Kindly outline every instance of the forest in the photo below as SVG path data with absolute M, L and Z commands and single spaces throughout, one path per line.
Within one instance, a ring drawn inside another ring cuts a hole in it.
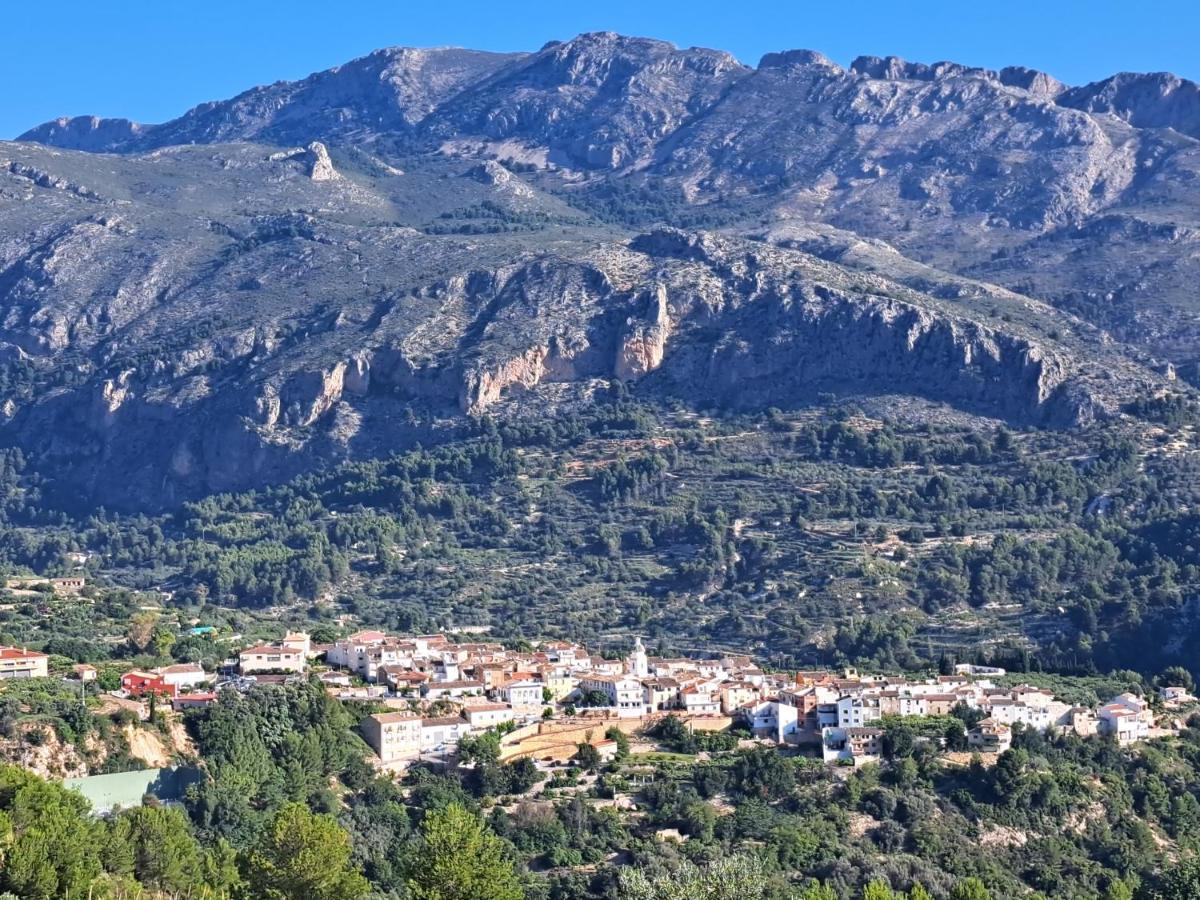
M 939 426 L 879 418 L 848 402 L 787 414 L 701 416 L 679 408 L 635 401 L 619 389 L 586 412 L 501 424 L 483 418 L 444 444 L 341 465 L 251 493 L 214 495 L 161 515 L 69 514 L 51 505 L 52 486 L 30 472 L 16 449 L 0 454 L 0 566 L 12 573 L 86 573 L 98 588 L 169 591 L 172 606 L 211 616 L 222 610 L 308 609 L 315 625 L 345 611 L 365 623 L 412 631 L 488 624 L 499 637 L 558 636 L 621 647 L 639 632 L 663 649 L 755 653 L 779 666 L 860 664 L 909 669 L 949 656 L 1025 669 L 1087 674 L 1131 667 L 1148 674 L 1196 658 L 1200 628 L 1190 596 L 1200 570 L 1195 460 L 1181 449 L 1195 426 L 1190 406 L 1138 409 L 1144 421 L 1071 432 L 1025 431 L 951 421 Z

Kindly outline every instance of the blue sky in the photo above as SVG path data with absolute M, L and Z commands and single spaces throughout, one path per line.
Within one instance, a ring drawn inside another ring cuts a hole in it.
M 950 60 L 996 68 L 1013 63 L 1040 68 L 1069 83 L 1084 83 L 1121 70 L 1170 71 L 1200 81 L 1200 2 L 1090 0 L 959 0 L 824 2 L 628 0 L 440 2 L 379 2 L 375 0 L 293 0 L 267 3 L 254 0 L 51 0 L 6 4 L 0 41 L 0 137 L 11 137 L 51 117 L 89 113 L 157 123 L 202 101 L 225 98 L 255 84 L 301 77 L 387 45 L 455 45 L 498 50 L 535 49 L 550 39 L 563 39 L 584 31 L 611 30 L 728 50 L 752 65 L 767 51 L 797 48 L 818 49 L 843 64 L 860 54 L 895 55 L 918 61 Z

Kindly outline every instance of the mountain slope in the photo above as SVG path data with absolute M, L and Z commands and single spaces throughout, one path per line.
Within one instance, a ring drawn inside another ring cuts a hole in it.
M 299 81 L 259 87 L 157 126 L 89 119 L 51 122 L 0 148 L 0 357 L 4 362 L 1 439 L 68 473 L 71 495 L 131 506 L 170 504 L 187 497 L 283 478 L 327 461 L 449 435 L 466 414 L 524 415 L 585 402 L 595 386 L 617 378 L 691 406 L 762 407 L 812 403 L 820 393 L 907 393 L 1015 424 L 1062 427 L 1118 416 L 1130 400 L 1181 389 L 1167 361 L 1190 373 L 1200 331 L 1192 283 L 1200 255 L 1200 148 L 1191 119 L 1194 84 L 1158 76 L 1123 76 L 1086 88 L 1067 88 L 1043 73 L 862 57 L 846 69 L 809 50 L 768 55 L 753 69 L 720 52 L 600 32 L 520 54 L 391 48 Z

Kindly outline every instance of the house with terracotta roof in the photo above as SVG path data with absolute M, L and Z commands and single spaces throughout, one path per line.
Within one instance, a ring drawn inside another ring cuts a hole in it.
M 760 691 L 756 685 L 748 681 L 731 681 L 720 686 L 719 691 L 721 710 L 724 714 L 731 715 L 739 708 L 757 699 L 760 695 Z
M 202 708 L 212 705 L 217 701 L 217 694 L 211 690 L 206 692 L 196 692 L 180 694 L 172 699 L 172 707 L 174 711 L 179 712 L 187 709 Z
M 1116 701 L 1102 706 L 1098 711 L 1098 729 L 1100 734 L 1112 736 L 1120 746 L 1125 746 L 1147 738 L 1149 733 L 1149 718 L 1140 710 L 1132 708 L 1119 697 Z
M 154 694 L 173 699 L 178 693 L 178 687 L 169 683 L 160 675 L 154 672 L 139 670 L 133 670 L 121 676 L 121 687 L 129 697 L 140 698 Z
M 10 647 L 0 647 L 0 679 L 20 679 L 38 677 L 48 677 L 48 655 L 22 648 Z
M 300 647 L 281 644 L 259 644 L 239 652 L 239 671 L 244 674 L 281 671 L 298 673 L 303 672 L 307 664 L 306 651 Z
M 1012 741 L 1012 730 L 1008 725 L 989 717 L 978 722 L 968 733 L 968 744 L 971 749 L 981 752 L 994 753 L 1001 753 L 1010 749 Z
M 685 712 L 696 715 L 715 715 L 721 712 L 720 696 L 698 685 L 692 685 L 680 690 L 680 703 Z
M 184 663 L 160 667 L 152 671 L 161 676 L 166 683 L 171 684 L 180 689 L 191 689 L 210 680 L 211 676 L 206 672 L 200 664 L 194 663 Z

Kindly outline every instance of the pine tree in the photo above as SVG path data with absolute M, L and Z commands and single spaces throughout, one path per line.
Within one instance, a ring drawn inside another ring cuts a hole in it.
M 415 848 L 408 883 L 409 891 L 414 900 L 522 900 L 523 893 L 511 863 L 505 856 L 503 843 L 473 814 L 457 803 L 427 814 L 422 830 L 422 842 Z

